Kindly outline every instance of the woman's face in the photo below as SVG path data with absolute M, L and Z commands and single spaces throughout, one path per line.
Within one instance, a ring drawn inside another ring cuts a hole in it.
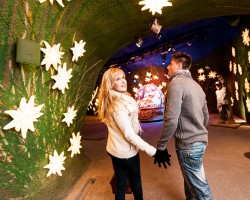
M 119 74 L 116 78 L 115 80 L 112 88 L 118 92 L 126 92 L 127 90 L 127 82 L 125 78 L 124 74 Z

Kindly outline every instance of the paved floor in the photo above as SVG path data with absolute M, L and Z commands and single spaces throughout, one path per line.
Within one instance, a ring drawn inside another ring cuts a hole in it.
M 250 200 L 250 159 L 245 156 L 250 154 L 250 125 L 243 123 L 240 119 L 236 118 L 236 122 L 243 124 L 237 128 L 232 128 L 212 126 L 219 117 L 216 115 L 210 115 L 210 125 L 208 126 L 209 134 L 209 142 L 204 159 L 204 165 L 206 176 L 208 180 L 215 200 Z M 90 165 L 85 173 L 81 177 L 68 196 L 65 200 L 110 200 L 114 199 L 109 182 L 113 172 L 111 161 L 105 150 L 107 133 L 107 128 L 94 117 L 88 116 L 85 121 L 83 128 L 83 139 L 82 144 L 85 154 L 91 161 Z M 140 152 L 141 160 L 141 169 L 144 198 L 146 200 L 185 200 L 183 185 L 183 180 L 175 152 L 174 143 L 172 139 L 167 146 L 170 154 L 172 154 L 171 166 L 166 170 L 153 164 L 153 158 L 148 156 L 144 152 Z M 159 137 L 162 122 L 155 122 L 153 123 L 143 123 L 142 127 L 144 131 L 143 137 L 146 141 L 155 146 Z M 126 195 L 126 200 L 133 200 L 133 195 Z

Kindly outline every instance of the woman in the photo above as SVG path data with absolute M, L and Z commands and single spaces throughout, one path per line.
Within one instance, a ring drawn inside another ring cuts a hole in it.
M 146 142 L 139 136 L 142 132 L 138 117 L 138 108 L 137 104 L 127 91 L 127 82 L 125 78 L 125 74 L 120 68 L 111 68 L 104 73 L 102 80 L 98 99 L 99 99 L 98 115 L 101 121 L 107 125 L 108 129 L 108 137 L 106 149 L 111 158 L 117 185 L 115 195 L 115 200 L 124 200 L 127 181 L 127 173 L 130 181 L 132 190 L 135 200 L 143 200 L 143 195 L 141 182 L 140 167 L 139 149 L 146 152 L 149 156 L 154 156 L 156 152 L 155 148 Z

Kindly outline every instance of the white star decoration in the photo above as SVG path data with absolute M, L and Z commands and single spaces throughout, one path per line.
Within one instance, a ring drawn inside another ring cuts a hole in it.
M 238 71 L 241 76 L 242 74 L 242 68 L 240 64 L 238 64 Z
M 62 122 L 66 122 L 68 127 L 69 127 L 72 122 L 73 124 L 73 119 L 75 118 L 77 110 L 74 110 L 74 106 L 70 107 L 72 108 L 68 107 L 68 109 L 67 113 L 62 114 L 66 117 L 62 120 Z
M 49 155 L 49 159 L 50 161 L 48 165 L 44 166 L 44 168 L 48 168 L 49 170 L 48 175 L 47 173 L 47 177 L 51 175 L 52 174 L 56 174 L 56 173 L 60 176 L 62 176 L 61 171 L 61 170 L 65 170 L 64 166 L 63 168 L 64 160 L 67 158 L 65 157 L 64 156 L 64 152 L 62 152 L 59 156 L 56 150 L 54 150 L 54 156 Z
M 172 3 L 167 0 L 144 0 L 139 2 L 139 5 L 144 5 L 141 10 L 143 11 L 147 9 L 149 9 L 149 11 L 150 13 L 151 11 L 153 16 L 157 11 L 160 14 L 162 14 L 162 8 L 166 6 L 172 6 Z
M 138 88 L 134 87 L 133 90 L 133 92 L 137 93 L 138 92 Z
M 198 69 L 198 73 L 200 74 L 204 73 L 204 69 L 203 68 L 199 68 L 201 69 Z
M 134 78 L 137 79 L 140 77 L 138 75 L 134 75 Z
M 79 57 L 83 56 L 84 51 L 85 53 L 84 45 L 87 43 L 82 41 L 84 40 L 81 40 L 78 44 L 75 40 L 75 46 L 70 49 L 73 51 L 73 56 L 72 61 L 76 61 L 75 60 L 77 61 Z
M 64 6 L 64 4 L 63 4 L 62 0 L 56 0 L 63 8 Z M 40 3 L 42 3 L 46 1 L 47 0 L 39 0 Z M 52 5 L 53 3 L 53 1 L 55 0 L 49 0 Z M 69 1 L 70 0 L 68 0 L 68 1 Z
M 232 71 L 233 66 L 232 65 L 232 61 L 230 61 L 229 66 L 229 70 Z
M 237 64 L 235 62 L 233 65 L 233 71 L 235 75 L 237 72 Z
M 234 47 L 232 47 L 232 56 L 235 57 L 236 55 L 236 51 Z
M 71 151 L 71 157 L 73 157 L 75 153 L 76 154 L 80 154 L 80 148 L 82 148 L 81 144 L 80 146 L 81 140 L 80 132 L 78 132 L 76 136 L 73 132 L 72 134 L 72 138 L 70 138 L 70 141 L 71 145 L 68 150 L 69 151 Z
M 72 70 L 73 69 L 69 69 L 68 72 L 66 68 L 66 63 L 64 63 L 63 65 L 63 69 L 61 66 L 58 66 L 58 74 L 51 77 L 51 78 L 55 80 L 57 82 L 53 85 L 52 89 L 58 88 L 58 89 L 62 91 L 63 95 L 65 91 L 65 88 L 69 89 L 68 84 L 68 82 L 71 82 L 69 81 L 72 76 L 71 74 Z
M 217 73 L 214 71 L 210 71 L 208 77 L 211 78 L 215 78 Z
M 245 88 L 247 93 L 250 92 L 250 83 L 249 83 L 247 78 L 245 78 Z
M 249 42 L 250 40 L 249 35 L 249 31 L 246 27 L 244 31 L 242 31 L 243 43 L 245 45 L 249 46 Z
M 36 107 L 34 105 L 34 96 L 31 96 L 30 99 L 26 105 L 26 99 L 24 98 L 21 99 L 19 106 L 20 107 L 16 109 L 18 110 L 7 110 L 3 112 L 7 114 L 8 114 L 14 119 L 2 129 L 6 130 L 9 129 L 16 127 L 15 128 L 15 129 L 18 133 L 21 129 L 22 138 L 26 138 L 28 129 L 30 129 L 33 133 L 34 131 L 34 127 L 33 122 L 38 121 L 37 118 L 44 114 L 39 111 L 42 109 L 43 105 L 40 105 Z
M 205 81 L 206 77 L 205 79 L 205 74 L 200 74 L 198 78 L 199 81 Z
M 64 52 L 60 52 L 60 44 L 53 45 L 52 48 L 45 40 L 44 43 L 46 47 L 47 48 L 41 48 L 41 51 L 45 53 L 44 59 L 42 61 L 41 65 L 46 65 L 46 71 L 48 71 L 51 65 L 57 70 L 57 65 L 60 64 L 61 64 L 61 59 Z
M 238 90 L 239 89 L 238 84 L 235 80 L 235 89 Z
M 151 77 L 152 75 L 152 73 L 148 72 L 146 73 L 146 77 Z

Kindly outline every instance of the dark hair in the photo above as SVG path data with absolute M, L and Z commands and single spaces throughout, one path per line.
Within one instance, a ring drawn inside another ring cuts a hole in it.
M 190 55 L 184 52 L 178 52 L 173 54 L 172 53 L 172 57 L 171 55 L 172 59 L 173 59 L 178 63 L 182 63 L 182 69 L 190 69 L 190 68 L 192 64 L 192 59 Z

